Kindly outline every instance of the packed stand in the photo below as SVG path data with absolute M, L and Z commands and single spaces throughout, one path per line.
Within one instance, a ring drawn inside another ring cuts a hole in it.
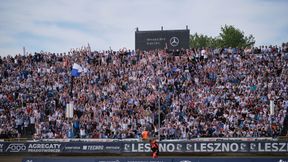
M 287 117 L 288 101 L 287 93 L 288 73 L 288 43 L 279 48 L 270 46 L 250 49 L 193 49 L 176 51 L 158 50 L 146 52 L 124 50 L 116 51 L 91 52 L 87 49 L 73 50 L 67 53 L 59 54 L 41 52 L 26 56 L 4 57 L 0 59 L 0 138 L 23 137 L 32 137 L 36 139 L 53 138 L 140 138 L 142 133 L 145 129 L 155 135 L 159 134 L 159 112 L 160 114 L 160 135 L 162 139 L 188 139 L 200 137 L 276 137 L 280 135 L 286 135 L 287 129 L 283 123 L 288 121 Z M 79 77 L 71 78 L 71 69 L 73 62 L 81 65 L 84 70 Z M 74 104 L 74 117 L 70 119 L 65 117 L 66 104 L 70 103 L 72 100 Z M 275 107 L 274 115 L 270 115 L 270 104 L 273 100 Z

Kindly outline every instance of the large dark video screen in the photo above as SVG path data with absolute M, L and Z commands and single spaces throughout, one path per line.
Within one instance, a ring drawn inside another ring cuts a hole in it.
M 189 47 L 189 38 L 190 30 L 186 29 L 187 30 L 167 30 L 147 31 L 136 31 L 135 34 L 135 49 L 144 50 L 164 49 L 167 48 L 170 50 L 184 49 L 188 49 Z

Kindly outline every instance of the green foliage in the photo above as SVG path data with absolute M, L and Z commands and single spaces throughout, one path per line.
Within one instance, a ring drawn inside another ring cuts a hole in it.
M 235 48 L 233 47 L 242 48 L 249 47 L 253 46 L 255 42 L 255 37 L 254 39 L 253 35 L 246 36 L 243 34 L 245 33 L 240 30 L 232 26 L 225 25 L 224 27 L 221 27 L 221 32 L 218 37 L 213 38 L 206 35 L 200 34 L 200 35 L 196 33 L 195 34 L 190 36 L 190 47 L 193 48 L 201 48 L 205 47 L 220 48 L 230 47 Z
M 192 48 L 200 48 L 204 47 L 209 46 L 209 43 L 210 41 L 208 36 L 200 34 L 199 36 L 196 32 L 194 35 L 190 35 L 190 43 Z
M 254 38 L 251 34 L 249 37 L 248 37 L 243 34 L 245 33 L 236 28 L 232 26 L 228 26 L 226 25 L 223 27 L 221 27 L 221 31 L 220 35 L 221 41 L 221 46 L 224 47 L 233 47 L 244 48 L 252 45 L 255 43 Z

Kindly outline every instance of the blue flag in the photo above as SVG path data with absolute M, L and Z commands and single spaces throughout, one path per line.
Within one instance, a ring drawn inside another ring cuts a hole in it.
M 71 76 L 75 77 L 79 77 L 81 72 L 83 71 L 83 68 L 79 65 L 75 63 L 74 63 L 72 67 L 71 74 Z

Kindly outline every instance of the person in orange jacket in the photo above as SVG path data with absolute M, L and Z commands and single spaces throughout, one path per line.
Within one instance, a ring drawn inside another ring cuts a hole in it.
M 142 139 L 143 141 L 147 141 L 148 143 L 149 136 L 149 132 L 146 128 L 142 133 Z

